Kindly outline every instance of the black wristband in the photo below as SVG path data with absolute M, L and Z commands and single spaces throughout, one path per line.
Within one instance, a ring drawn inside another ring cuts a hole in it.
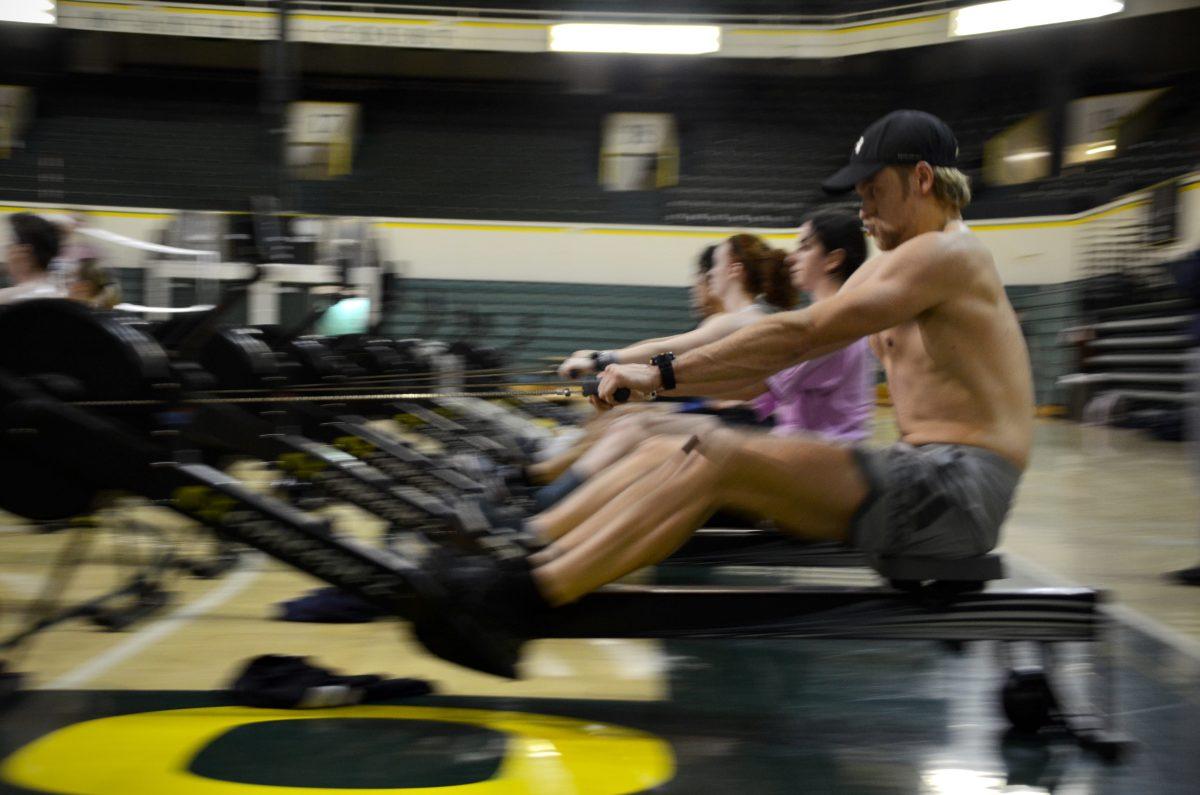
M 598 374 L 603 372 L 609 365 L 618 363 L 616 357 L 612 351 L 601 351 L 593 353 L 593 357 L 594 366 L 594 372 Z
M 676 380 L 672 362 L 676 359 L 672 352 L 667 352 L 654 356 L 651 360 L 651 364 L 657 366 L 660 372 L 663 390 L 671 390 L 675 388 L 676 384 Z

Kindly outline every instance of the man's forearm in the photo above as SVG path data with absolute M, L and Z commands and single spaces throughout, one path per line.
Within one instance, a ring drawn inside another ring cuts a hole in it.
M 716 382 L 739 382 L 762 381 L 774 373 L 817 355 L 810 342 L 808 314 L 807 309 L 770 316 L 711 344 L 703 346 L 678 357 L 673 364 L 679 392 L 686 393 L 691 386 Z

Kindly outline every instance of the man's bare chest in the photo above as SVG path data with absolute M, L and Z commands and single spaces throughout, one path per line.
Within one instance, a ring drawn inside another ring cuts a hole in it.
M 927 358 L 924 342 L 917 323 L 907 323 L 886 330 L 873 335 L 872 348 L 884 366 L 893 365 L 909 360 Z

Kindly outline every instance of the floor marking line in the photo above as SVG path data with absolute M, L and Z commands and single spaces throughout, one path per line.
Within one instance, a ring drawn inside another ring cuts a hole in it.
M 141 629 L 121 643 L 43 686 L 38 689 L 73 689 L 102 674 L 114 666 L 138 654 L 146 648 L 182 628 L 185 624 L 214 609 L 238 594 L 253 582 L 262 571 L 261 555 L 243 555 L 244 563 L 221 584 L 198 599 L 181 607 L 168 616 Z
M 1177 630 L 1131 607 L 1121 604 L 1109 603 L 1104 605 L 1104 609 L 1115 618 L 1126 624 L 1196 660 L 1200 660 L 1200 642 Z M 1094 587 L 1083 584 L 1012 552 L 1005 551 L 1003 556 L 1034 579 L 1040 580 L 1048 586 Z

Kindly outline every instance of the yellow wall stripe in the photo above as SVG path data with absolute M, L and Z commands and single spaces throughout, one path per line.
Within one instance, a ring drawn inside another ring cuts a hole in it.
M 382 24 L 420 26 L 433 24 L 442 20 L 428 19 L 381 17 L 363 17 L 309 14 L 295 14 L 292 18 L 302 21 L 313 21 L 370 24 Z
M 1149 204 L 1145 199 L 1129 202 L 1104 210 L 1088 213 L 1080 217 L 1050 221 L 1015 221 L 1011 223 L 991 223 L 975 224 L 968 222 L 968 226 L 974 231 L 1003 231 L 1019 229 L 1050 228 L 1075 226 L 1084 224 L 1130 210 L 1139 208 Z
M 725 234 L 724 230 L 709 231 L 683 228 L 679 230 L 659 229 L 610 228 L 589 228 L 580 230 L 585 234 L 608 235 L 645 236 L 688 237 L 698 237 L 711 238 L 715 236 L 720 236 Z
M 734 29 L 730 33 L 742 35 L 841 35 L 873 30 L 927 23 L 942 20 L 948 20 L 949 14 L 939 14 L 927 16 L 842 27 L 778 28 L 752 28 Z
M 253 11 L 226 9 L 192 8 L 173 6 L 152 6 L 145 9 L 176 14 L 184 14 L 208 16 L 228 16 L 252 18 L 271 18 L 277 16 L 273 12 L 265 11 Z
M 580 232 L 599 235 L 716 238 L 729 234 L 734 228 L 704 230 L 692 228 L 668 229 L 653 229 L 632 227 L 594 228 L 559 225 L 534 225 L 378 220 L 375 225 L 381 228 L 462 231 L 546 233 Z M 1011 222 L 972 222 L 968 224 L 973 231 L 1009 231 L 1025 229 L 1054 228 L 1078 226 L 1123 212 L 1144 207 L 1149 203 L 1146 199 L 1135 199 L 1112 207 L 1083 214 L 1078 217 L 1043 221 L 1031 220 L 1015 220 Z M 0 202 L 0 212 L 67 212 L 82 211 L 95 216 L 103 217 L 166 220 L 175 216 L 174 212 L 47 206 L 33 207 Z M 785 231 L 760 233 L 765 239 L 790 241 L 795 236 L 795 231 Z M 1182 193 L 1200 189 L 1200 180 L 1184 183 L 1178 190 Z M 323 217 L 318 214 L 300 213 L 286 213 L 286 215 L 309 217 Z M 222 214 L 233 214 L 225 211 L 218 211 Z
M 84 209 L 46 206 L 28 207 L 17 205 L 0 204 L 0 213 L 17 213 L 21 212 L 40 213 L 62 213 L 81 212 L 93 216 L 101 217 L 130 218 L 152 220 L 167 220 L 173 218 L 175 213 L 163 212 L 148 212 L 94 209 Z
M 79 0 L 58 0 L 58 6 L 77 6 L 90 8 L 124 10 L 133 10 L 133 6 L 128 4 L 107 2 L 95 2 Z
M 460 27 L 468 27 L 502 29 L 515 29 L 548 30 L 549 24 L 536 23 L 506 22 L 477 21 L 468 20 L 455 23 Z
M 490 224 L 409 222 L 401 221 L 381 221 L 376 225 L 383 228 L 397 228 L 464 231 L 509 232 L 521 232 L 554 233 L 571 231 L 571 227 L 563 226 L 533 226 Z

